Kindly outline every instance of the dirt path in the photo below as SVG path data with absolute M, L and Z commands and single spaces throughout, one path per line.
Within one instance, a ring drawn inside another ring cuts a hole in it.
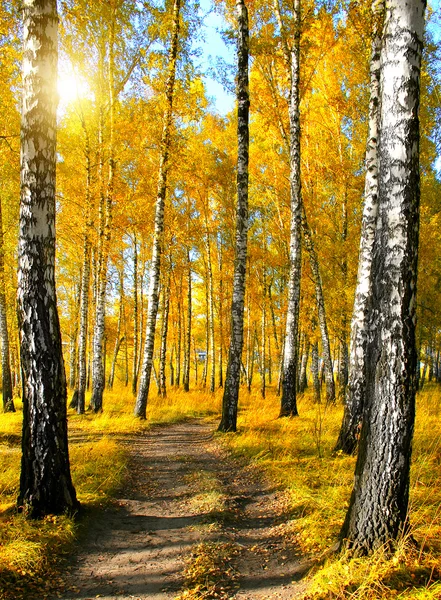
M 217 597 L 256 600 L 266 598 L 290 599 L 303 586 L 299 582 L 308 565 L 296 555 L 294 546 L 287 535 L 289 517 L 284 508 L 283 495 L 262 483 L 252 469 L 242 467 L 228 456 L 212 436 L 215 425 L 201 421 L 192 421 L 166 427 L 158 427 L 127 441 L 131 456 L 131 476 L 115 507 L 104 510 L 94 520 L 90 519 L 79 549 L 66 577 L 66 592 L 60 596 L 65 600 L 84 600 L 98 597 L 107 600 L 150 599 L 173 599 L 184 590 L 184 570 L 191 560 L 194 576 L 198 577 L 210 556 L 216 560 L 227 557 L 215 577 L 223 579 L 216 589 Z M 205 598 L 215 597 L 209 586 Z

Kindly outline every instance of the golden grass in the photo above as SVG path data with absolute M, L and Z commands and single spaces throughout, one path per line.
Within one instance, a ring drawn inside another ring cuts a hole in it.
M 286 491 L 292 520 L 286 531 L 304 552 L 316 557 L 325 556 L 327 551 L 335 545 L 347 508 L 352 487 L 355 458 L 332 453 L 338 434 L 342 416 L 342 406 L 328 407 L 314 405 L 308 392 L 298 400 L 300 418 L 278 419 L 279 399 L 270 393 L 264 401 L 256 390 L 242 399 L 243 410 L 238 420 L 238 435 L 229 434 L 221 438 L 233 453 L 253 462 Z M 428 387 L 417 399 L 417 415 L 411 476 L 410 517 L 413 535 L 417 543 L 417 550 L 406 540 L 400 540 L 395 553 L 392 557 L 380 550 L 370 557 L 351 560 L 331 553 L 325 561 L 319 561 L 313 572 L 308 593 L 302 597 L 316 600 L 349 598 L 359 600 L 395 598 L 424 599 L 441 598 L 441 584 L 437 582 L 440 576 L 441 553 L 441 428 L 439 416 L 441 412 L 441 390 L 437 387 Z
M 341 422 L 342 406 L 326 407 L 314 405 L 308 392 L 298 400 L 300 418 L 277 419 L 280 400 L 270 388 L 264 400 L 256 389 L 250 394 L 241 390 L 238 434 L 219 435 L 218 439 L 234 454 L 253 464 L 285 490 L 291 519 L 284 532 L 307 554 L 327 558 L 317 562 L 310 579 L 308 592 L 302 597 L 317 600 L 384 599 L 434 600 L 441 597 L 440 573 L 441 555 L 441 389 L 437 386 L 428 386 L 418 398 L 411 481 L 410 518 L 417 546 L 410 546 L 407 540 L 400 541 L 392 557 L 381 551 L 366 559 L 354 559 L 325 553 L 335 544 L 347 507 L 353 480 L 355 458 L 332 454 Z M 123 481 L 127 456 L 119 439 L 159 423 L 177 422 L 185 419 L 219 414 L 222 390 L 213 395 L 204 391 L 185 392 L 172 390 L 166 400 L 153 395 L 149 401 L 147 422 L 132 417 L 134 401 L 127 387 L 105 393 L 103 414 L 77 415 L 70 409 L 68 414 L 71 436 L 70 453 L 73 476 L 79 498 L 84 505 L 99 505 L 109 500 Z M 34 597 L 43 598 L 46 575 L 52 564 L 48 558 L 61 553 L 75 536 L 74 522 L 66 517 L 53 517 L 34 523 L 10 512 L 17 496 L 20 461 L 21 405 L 17 402 L 17 414 L 0 414 L 0 588 L 0 598 L 19 598 L 20 584 L 27 588 L 25 596 L 32 598 L 32 586 L 40 586 Z M 197 596 L 198 577 L 211 568 L 211 555 L 219 551 L 205 545 L 195 551 L 188 572 L 188 588 L 182 597 L 201 597 L 208 589 L 200 588 Z M 197 505 L 208 503 L 212 507 L 224 501 L 209 474 L 201 473 L 196 481 L 200 496 L 193 499 Z

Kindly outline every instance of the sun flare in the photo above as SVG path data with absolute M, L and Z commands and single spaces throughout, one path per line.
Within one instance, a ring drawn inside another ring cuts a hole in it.
M 59 73 L 57 88 L 59 96 L 60 105 L 64 107 L 77 100 L 86 96 L 88 92 L 88 88 L 87 84 L 73 73 Z

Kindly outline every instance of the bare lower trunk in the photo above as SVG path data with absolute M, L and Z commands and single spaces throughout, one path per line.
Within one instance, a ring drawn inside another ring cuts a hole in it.
M 314 245 L 310 229 L 307 222 L 306 215 L 303 208 L 302 219 L 302 225 L 304 237 L 305 247 L 308 253 L 315 289 L 318 317 L 319 324 L 322 342 L 322 351 L 326 382 L 326 389 L 327 395 L 326 400 L 327 404 L 331 404 L 335 403 L 335 385 L 333 373 L 333 367 L 329 337 L 327 323 L 326 311 L 321 278 L 317 254 Z

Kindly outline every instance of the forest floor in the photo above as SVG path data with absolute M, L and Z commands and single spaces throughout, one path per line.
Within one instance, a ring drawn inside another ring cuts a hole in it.
M 64 589 L 56 596 L 65 600 L 81 600 L 100 598 L 105 600 L 199 598 L 236 598 L 241 600 L 290 599 L 304 590 L 302 579 L 310 565 L 301 555 L 289 531 L 290 515 L 284 493 L 265 481 L 255 468 L 243 465 L 228 454 L 213 434 L 216 424 L 212 421 L 197 419 L 166 426 L 158 426 L 139 434 L 131 434 L 120 440 L 129 451 L 128 478 L 113 504 L 100 510 L 92 509 L 86 514 L 74 555 L 69 562 L 64 580 Z

